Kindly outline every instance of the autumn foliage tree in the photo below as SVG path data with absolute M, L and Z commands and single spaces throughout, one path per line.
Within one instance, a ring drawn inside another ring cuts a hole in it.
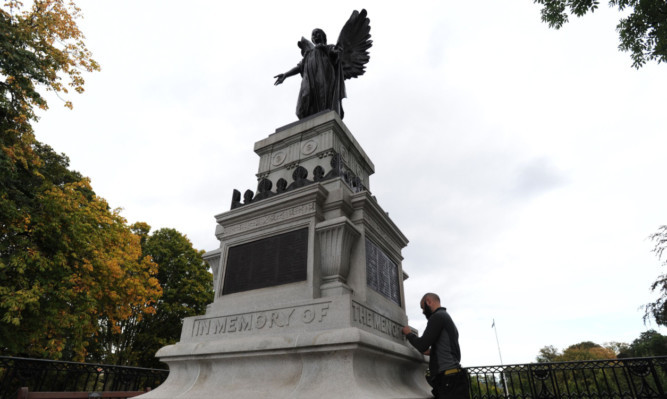
M 68 158 L 35 140 L 32 123 L 37 120 L 35 108 L 48 109 L 42 91 L 50 91 L 63 95 L 70 91 L 83 92 L 82 72 L 100 69 L 82 42 L 83 37 L 75 22 L 80 13 L 73 2 L 60 0 L 35 0 L 27 7 L 18 1 L 6 1 L 0 11 L 0 352 L 4 354 L 75 360 L 84 360 L 89 349 L 100 337 L 100 321 L 107 320 L 116 325 L 136 313 L 151 314 L 161 290 L 156 278 L 157 265 L 142 253 L 139 237 L 133 233 L 125 220 L 92 190 L 89 180 L 70 170 Z
M 577 344 L 571 345 L 562 352 L 558 351 L 554 346 L 547 346 L 541 349 L 536 361 L 541 363 L 548 362 L 585 361 L 588 360 L 595 360 L 616 359 L 617 355 L 613 348 L 619 345 L 614 343 L 603 346 L 597 344 L 589 341 L 585 341 Z
M 568 347 L 563 352 L 560 361 L 574 361 L 597 360 L 614 359 L 618 356 L 611 348 L 605 347 L 590 341 L 585 341 Z
M 103 341 L 106 345 L 99 360 L 108 363 L 149 367 L 164 367 L 154 355 L 161 347 L 178 342 L 181 332 L 183 318 L 203 314 L 207 305 L 213 301 L 213 291 L 212 276 L 202 258 L 203 251 L 196 250 L 186 236 L 174 229 L 168 228 L 159 229 L 149 235 L 150 227 L 144 223 L 136 223 L 132 226 L 133 232 L 141 238 L 141 245 L 143 253 L 151 258 L 158 266 L 157 278 L 163 293 L 155 305 L 155 313 L 144 314 L 139 317 L 131 317 L 122 322 L 122 334 L 108 334 Z
M 11 0 L 6 2 L 0 10 L 0 127 L 2 134 L 1 151 L 7 159 L 21 167 L 29 169 L 39 163 L 32 152 L 34 137 L 31 122 L 36 120 L 35 108 L 46 110 L 48 105 L 40 90 L 50 91 L 59 94 L 66 94 L 70 91 L 83 92 L 85 83 L 81 72 L 99 70 L 99 66 L 83 42 L 83 33 L 77 28 L 76 19 L 80 17 L 80 11 L 72 1 L 56 0 L 35 0 L 30 7 L 25 7 L 21 1 Z M 65 101 L 64 105 L 71 108 L 71 101 Z M 9 167 L 6 161 L 2 167 Z
M 26 171 L 12 175 L 24 190 L 13 195 L 16 208 L 14 218 L 23 217 L 17 224 L 16 219 L 6 222 L 3 211 L 0 240 L 0 342 L 2 352 L 17 355 L 84 360 L 89 346 L 99 339 L 100 320 L 108 320 L 114 325 L 136 313 L 148 314 L 154 312 L 153 306 L 162 291 L 156 278 L 157 266 L 149 257 L 142 254 L 140 238 L 132 232 L 124 219 L 101 198 L 95 195 L 87 179 L 68 169 L 67 157 L 54 153 L 50 147 L 37 143 L 32 148 L 41 163 L 34 174 Z
M 602 346 L 592 342 L 586 341 L 570 346 L 561 352 L 553 346 L 546 346 L 540 349 L 536 361 L 540 363 L 551 362 L 577 361 L 594 360 L 602 360 L 619 358 L 667 356 L 667 336 L 664 336 L 654 330 L 648 330 L 641 333 L 639 337 L 630 344 L 619 342 L 612 342 L 606 343 Z

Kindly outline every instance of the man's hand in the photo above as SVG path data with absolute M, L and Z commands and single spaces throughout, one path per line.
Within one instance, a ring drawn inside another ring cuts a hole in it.
M 405 335 L 407 335 L 411 333 L 412 331 L 411 327 L 409 326 L 404 326 L 402 330 L 402 333 Z

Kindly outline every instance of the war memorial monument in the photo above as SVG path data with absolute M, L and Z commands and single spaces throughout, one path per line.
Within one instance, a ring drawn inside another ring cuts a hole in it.
M 314 29 L 311 42 L 303 37 L 298 44 L 303 58 L 296 67 L 276 76 L 276 85 L 299 73 L 302 80 L 297 105 L 298 121 L 277 129 L 253 146 L 259 160 L 257 191 L 233 192 L 230 210 L 216 215 L 215 233 L 221 247 L 204 255 L 213 272 L 215 298 L 204 315 L 185 318 L 179 343 L 162 348 L 156 355 L 170 367 L 169 377 L 161 386 L 141 398 L 431 398 L 425 378 L 426 360 L 404 338 L 401 329 L 407 322 L 403 284 L 408 275 L 403 271 L 401 251 L 409 242 L 370 192 L 370 177 L 374 172 L 374 165 L 342 120 L 346 79 L 362 75 L 369 59 L 370 27 L 366 11 L 354 12 L 343 27 L 336 45 L 327 44 L 325 32 Z

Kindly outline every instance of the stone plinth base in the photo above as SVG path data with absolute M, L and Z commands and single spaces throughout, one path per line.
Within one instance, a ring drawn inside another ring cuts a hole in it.
M 227 351 L 216 341 L 170 346 L 159 351 L 161 359 L 169 364 L 170 376 L 160 387 L 140 398 L 203 398 L 291 398 L 430 398 L 430 390 L 424 378 L 424 358 L 413 350 L 357 328 L 352 327 L 294 336 L 267 336 L 262 342 L 252 341 L 226 342 Z M 253 351 L 238 351 L 248 345 L 255 347 Z

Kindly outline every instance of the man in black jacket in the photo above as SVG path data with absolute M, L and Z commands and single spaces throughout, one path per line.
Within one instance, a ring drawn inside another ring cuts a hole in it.
M 402 331 L 412 345 L 421 352 L 430 356 L 429 366 L 430 376 L 430 383 L 433 387 L 434 396 L 439 399 L 469 399 L 468 377 L 466 371 L 462 369 L 460 364 L 461 354 L 458 339 L 458 331 L 454 323 L 444 307 L 441 307 L 439 296 L 433 293 L 426 293 L 420 301 L 420 305 L 428 321 L 422 337 L 418 337 L 409 326 L 405 326 Z

